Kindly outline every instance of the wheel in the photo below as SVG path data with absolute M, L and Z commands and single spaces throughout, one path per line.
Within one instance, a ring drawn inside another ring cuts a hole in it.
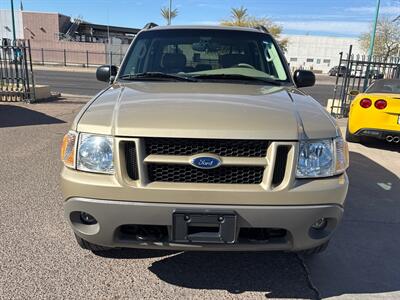
M 77 235 L 75 233 L 75 237 L 78 244 L 82 249 L 89 250 L 93 252 L 101 252 L 110 250 L 112 248 L 101 246 L 94 244 L 91 243 L 83 239 Z
M 361 138 L 358 136 L 354 135 L 349 132 L 348 125 L 346 128 L 346 141 L 354 143 L 359 143 L 361 142 Z
M 321 253 L 326 250 L 329 244 L 329 239 L 328 241 L 321 245 L 314 248 L 304 250 L 299 253 L 303 254 L 305 256 L 310 256 L 315 255 Z

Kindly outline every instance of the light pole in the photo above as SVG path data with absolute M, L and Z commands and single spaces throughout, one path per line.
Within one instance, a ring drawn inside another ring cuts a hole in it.
M 13 35 L 13 40 L 16 41 L 16 35 L 15 22 L 14 11 L 14 7 L 13 0 L 11 0 L 11 11 L 12 19 Z
M 171 14 L 172 4 L 172 0 L 169 0 L 169 5 L 168 20 L 168 25 L 171 25 Z
M 371 62 L 374 49 L 376 33 L 377 26 L 379 14 L 380 4 L 380 0 L 377 0 L 375 15 L 373 26 L 373 29 L 371 34 L 370 45 L 368 52 L 368 63 L 366 72 L 365 76 L 363 89 L 366 90 L 368 83 L 369 74 L 370 68 L 370 62 Z

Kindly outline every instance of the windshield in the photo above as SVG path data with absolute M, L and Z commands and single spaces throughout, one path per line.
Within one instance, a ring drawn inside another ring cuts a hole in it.
M 367 90 L 366 93 L 389 93 L 400 94 L 400 78 L 399 80 L 395 79 L 391 80 L 378 80 L 373 83 Z
M 192 78 L 198 77 L 202 80 L 236 80 L 259 79 L 268 82 L 290 82 L 280 54 L 271 37 L 262 33 L 245 31 L 192 29 L 175 29 L 171 30 L 156 30 L 143 32 L 138 35 L 125 60 L 118 78 L 140 79 L 144 76 L 133 76 L 139 74 L 155 73 L 174 74 Z

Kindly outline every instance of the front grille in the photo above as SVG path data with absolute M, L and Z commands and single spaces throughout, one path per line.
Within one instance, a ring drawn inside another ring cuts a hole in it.
M 273 175 L 272 184 L 275 187 L 279 186 L 283 181 L 284 180 L 287 162 L 289 152 L 291 148 L 289 146 L 283 145 L 285 146 L 278 146 L 277 151 L 274 169 Z
M 147 155 L 153 154 L 162 155 L 178 155 L 189 156 L 201 153 L 212 153 L 224 157 L 265 157 L 269 143 L 268 141 L 260 140 L 232 140 L 210 139 L 185 139 L 181 138 L 177 139 L 173 138 L 145 138 L 145 147 Z
M 150 181 L 163 182 L 188 183 L 207 183 L 230 184 L 261 184 L 263 177 L 264 167 L 252 166 L 224 166 L 214 169 L 205 170 L 196 168 L 189 165 L 158 164 L 148 164 L 147 166 L 149 178 Z
M 139 178 L 137 155 L 136 144 L 135 142 L 126 142 L 125 145 L 125 154 L 127 170 L 128 176 L 133 180 L 138 180 Z

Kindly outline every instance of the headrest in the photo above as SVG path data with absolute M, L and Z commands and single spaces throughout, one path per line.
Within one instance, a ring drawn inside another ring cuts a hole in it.
M 382 87 L 382 91 L 391 92 L 394 90 L 389 86 L 385 85 Z
M 250 63 L 248 58 L 246 55 L 240 54 L 227 54 L 225 55 L 221 55 L 219 58 L 220 65 L 224 68 L 229 68 L 241 63 Z
M 165 53 L 162 59 L 162 66 L 167 69 L 180 69 L 185 67 L 186 65 L 186 57 L 184 54 L 178 53 Z

